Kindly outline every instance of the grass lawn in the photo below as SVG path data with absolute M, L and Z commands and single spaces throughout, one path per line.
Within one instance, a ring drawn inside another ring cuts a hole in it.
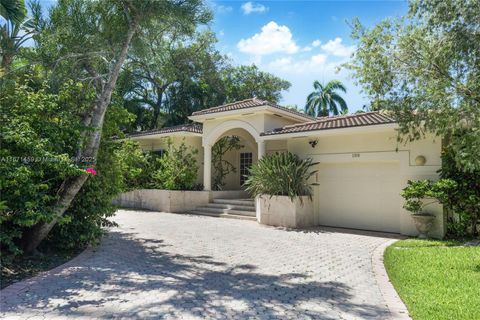
M 407 307 L 413 319 L 417 320 L 426 319 L 430 320 L 441 319 L 480 319 L 480 247 L 462 247 L 460 243 L 453 241 L 438 241 L 409 239 L 399 241 L 388 247 L 385 253 L 385 266 L 389 276 L 395 288 Z

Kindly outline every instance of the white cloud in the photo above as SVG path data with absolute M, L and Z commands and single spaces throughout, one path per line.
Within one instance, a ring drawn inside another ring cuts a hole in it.
M 254 35 L 250 38 L 240 40 L 237 45 L 238 49 L 243 52 L 258 55 L 265 55 L 280 52 L 291 54 L 296 53 L 299 49 L 292 37 L 290 30 L 287 26 L 279 26 L 276 22 L 272 21 L 262 27 L 261 32 Z
M 321 42 L 321 41 L 317 39 L 318 40 L 314 40 L 311 45 L 314 47 L 316 47 L 320 46 Z
M 339 36 L 333 40 L 329 40 L 326 44 L 321 46 L 322 49 L 329 54 L 336 56 L 343 57 L 347 57 L 351 55 L 355 50 L 355 46 L 345 46 L 342 44 L 342 40 Z
M 258 3 L 254 3 L 249 1 L 249 2 L 244 3 L 241 7 L 242 10 L 245 15 L 249 15 L 251 13 L 263 13 L 267 11 L 268 11 L 268 7 Z
M 211 4 L 214 11 L 219 14 L 223 14 L 228 13 L 232 11 L 233 11 L 233 7 L 230 6 L 220 5 L 213 2 Z
M 279 71 L 284 73 L 293 74 L 315 74 L 322 73 L 326 71 L 332 71 L 336 65 L 334 64 L 327 63 L 327 55 L 323 54 L 314 55 L 307 59 L 297 60 L 296 58 L 295 60 L 290 57 L 285 57 L 277 59 L 273 61 L 268 64 L 267 69 L 273 71 Z
M 306 46 L 300 51 L 307 52 L 308 52 L 312 50 L 312 47 L 308 46 Z

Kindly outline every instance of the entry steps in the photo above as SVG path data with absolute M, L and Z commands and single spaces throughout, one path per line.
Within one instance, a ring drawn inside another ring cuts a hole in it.
M 196 209 L 186 212 L 190 214 L 218 217 L 230 218 L 237 219 L 252 220 L 256 221 L 256 215 L 255 204 L 253 199 L 215 199 L 208 204 L 204 206 L 197 207 Z

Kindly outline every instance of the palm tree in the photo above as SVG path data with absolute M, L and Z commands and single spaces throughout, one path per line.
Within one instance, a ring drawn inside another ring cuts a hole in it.
M 14 22 L 15 23 L 21 23 L 25 19 L 27 12 L 25 5 L 25 0 L 0 0 L 0 14 L 5 20 Z
M 24 0 L 0 0 L 0 15 L 5 19 L 5 23 L 0 26 L 0 69 L 9 70 L 14 57 L 18 52 L 21 46 L 33 36 L 36 33 L 34 20 L 27 18 L 27 12 Z M 39 7 L 39 3 L 31 3 L 35 7 Z
M 314 87 L 315 91 L 308 95 L 305 111 L 308 115 L 315 116 L 326 116 L 331 115 L 345 114 L 349 111 L 346 102 L 336 91 L 340 91 L 346 94 L 346 88 L 339 80 L 332 80 L 326 84 L 322 84 L 318 81 L 314 81 Z

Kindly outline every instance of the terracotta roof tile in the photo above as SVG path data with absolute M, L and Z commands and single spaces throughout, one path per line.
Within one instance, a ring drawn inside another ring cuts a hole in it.
M 206 109 L 201 110 L 193 113 L 192 116 L 204 115 L 209 114 L 237 110 L 263 106 L 267 105 L 268 106 L 282 110 L 304 118 L 308 118 L 313 119 L 313 118 L 303 113 L 283 107 L 269 101 L 256 98 L 252 98 L 244 100 L 218 106 Z
M 161 134 L 179 132 L 184 132 L 197 133 L 202 134 L 202 125 L 200 124 L 183 124 L 185 125 L 181 125 L 156 129 L 144 131 L 142 131 L 134 133 L 128 135 L 128 137 L 134 137 L 150 135 Z
M 261 133 L 262 136 L 310 131 L 334 129 L 343 128 L 374 125 L 394 123 L 396 122 L 394 118 L 388 114 L 376 111 L 378 112 L 371 112 L 354 114 L 350 115 L 329 117 L 321 117 L 314 121 L 285 126 Z

